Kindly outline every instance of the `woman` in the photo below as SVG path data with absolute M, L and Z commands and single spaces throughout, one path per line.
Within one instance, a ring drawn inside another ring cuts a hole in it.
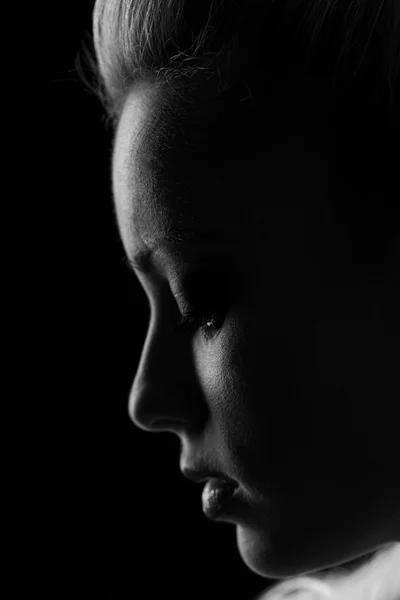
M 191 480 L 207 482 L 203 495 L 203 509 L 208 518 L 235 524 L 238 549 L 245 564 L 257 574 L 281 580 L 264 598 L 280 598 L 297 588 L 299 598 L 400 598 L 400 475 L 395 413 L 400 395 L 400 264 L 397 178 L 399 118 L 399 7 L 395 1 L 351 0 L 212 1 L 208 0 L 96 0 L 93 16 L 97 92 L 104 105 L 113 131 L 112 180 L 117 223 L 126 254 L 150 301 L 151 320 L 128 405 L 134 424 L 146 431 L 170 431 L 182 441 L 181 471 Z

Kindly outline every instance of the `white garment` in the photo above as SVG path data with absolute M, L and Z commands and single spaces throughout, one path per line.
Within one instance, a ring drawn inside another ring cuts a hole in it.
M 254 600 L 396 600 L 400 600 L 400 543 L 396 543 L 379 551 L 367 562 L 353 572 L 336 574 L 326 575 L 323 580 L 311 577 L 299 577 L 279 583 L 274 587 Z

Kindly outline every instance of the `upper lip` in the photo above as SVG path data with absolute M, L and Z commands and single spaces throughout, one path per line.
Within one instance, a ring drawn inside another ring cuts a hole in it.
M 193 468 L 185 467 L 181 469 L 181 471 L 185 478 L 196 483 L 201 483 L 213 478 L 216 478 L 232 482 L 233 480 L 227 476 L 221 473 L 216 471 L 203 468 Z

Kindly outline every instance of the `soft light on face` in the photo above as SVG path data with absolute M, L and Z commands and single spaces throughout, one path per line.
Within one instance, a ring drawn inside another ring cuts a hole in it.
M 223 159 L 217 167 L 206 159 L 203 130 L 202 153 L 186 154 L 177 148 L 173 179 L 160 181 L 150 159 L 163 126 L 154 126 L 158 98 L 151 86 L 141 86 L 129 96 L 117 132 L 113 162 L 113 186 L 119 230 L 128 257 L 132 260 L 141 252 L 150 251 L 148 271 L 136 273 L 152 305 L 152 317 L 131 392 L 129 410 L 135 425 L 147 431 L 169 431 L 179 436 L 183 450 L 182 464 L 199 460 L 239 482 L 242 502 L 240 514 L 226 519 L 236 525 L 239 552 L 250 569 L 267 577 L 287 577 L 341 563 L 395 539 L 398 532 L 399 481 L 396 477 L 395 421 L 393 417 L 400 391 L 396 373 L 399 362 L 399 340 L 391 335 L 390 305 L 382 290 L 347 279 L 335 266 L 334 257 L 346 258 L 346 250 L 332 215 L 332 202 L 339 189 L 329 164 L 321 157 L 300 114 L 297 126 L 288 130 L 285 115 L 273 115 L 282 122 L 282 139 L 272 145 L 265 139 L 265 150 L 254 161 Z M 171 244 L 166 238 L 179 227 L 202 233 L 179 244 Z M 198 323 L 185 331 L 174 329 L 181 316 L 188 311 L 195 312 Z M 172 136 L 168 160 L 173 156 L 175 140 Z

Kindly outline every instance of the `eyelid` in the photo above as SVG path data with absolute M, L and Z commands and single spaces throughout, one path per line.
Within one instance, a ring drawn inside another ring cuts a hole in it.
M 178 288 L 176 291 L 172 291 L 172 294 L 175 300 L 179 310 L 182 315 L 189 313 L 197 303 L 192 299 L 188 296 L 182 288 Z

